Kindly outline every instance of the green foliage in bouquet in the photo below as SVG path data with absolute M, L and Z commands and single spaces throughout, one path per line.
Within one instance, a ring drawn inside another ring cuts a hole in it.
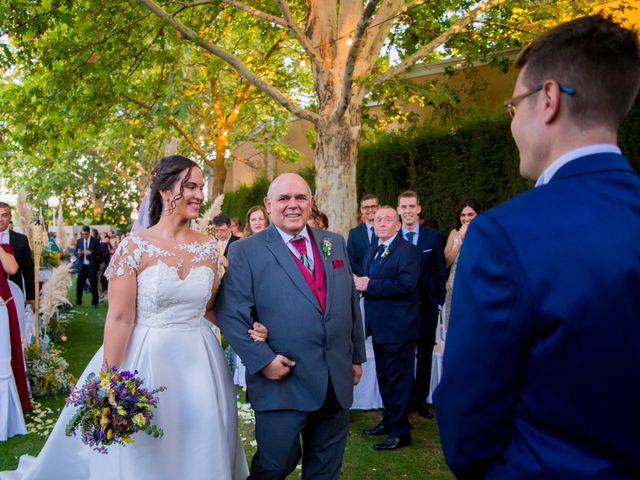
M 44 349 L 40 346 L 33 344 L 28 346 L 24 349 L 27 367 L 27 374 L 31 387 L 31 392 L 34 397 L 52 396 L 63 393 L 66 394 L 69 390 L 69 384 L 75 382 L 74 376 L 66 372 L 68 364 L 62 356 L 60 349 L 53 344 L 49 344 L 48 348 Z

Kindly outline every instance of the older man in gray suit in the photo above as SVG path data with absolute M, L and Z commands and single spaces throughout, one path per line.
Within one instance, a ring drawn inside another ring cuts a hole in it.
M 282 174 L 274 180 L 264 201 L 272 222 L 268 229 L 229 246 L 229 266 L 217 301 L 216 314 L 223 333 L 246 365 L 249 397 L 256 414 L 256 436 L 258 448 L 251 465 L 251 479 L 283 479 L 293 471 L 302 456 L 302 479 L 338 479 L 347 438 L 353 387 L 361 377 L 361 364 L 366 360 L 359 306 L 343 237 L 338 234 L 306 227 L 313 202 L 308 184 L 297 174 Z M 255 320 L 269 327 L 268 342 L 254 342 L 246 335 Z

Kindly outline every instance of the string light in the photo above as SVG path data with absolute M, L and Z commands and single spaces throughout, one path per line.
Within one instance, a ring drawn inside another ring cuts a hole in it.
M 200 130 L 204 130 L 205 128 L 205 124 L 201 124 L 200 126 Z
M 346 41 L 346 45 L 350 47 L 351 45 L 352 47 L 353 41 L 353 40 L 351 36 L 349 36 Z

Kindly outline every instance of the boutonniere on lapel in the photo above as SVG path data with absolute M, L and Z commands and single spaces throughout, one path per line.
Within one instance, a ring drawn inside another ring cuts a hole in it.
M 331 257 L 332 246 L 331 239 L 329 238 L 324 238 L 322 242 L 321 249 L 323 256 L 323 260 L 327 260 L 330 255 Z
M 388 256 L 390 252 L 390 248 L 389 245 L 384 245 L 384 250 L 380 257 L 382 262 Z

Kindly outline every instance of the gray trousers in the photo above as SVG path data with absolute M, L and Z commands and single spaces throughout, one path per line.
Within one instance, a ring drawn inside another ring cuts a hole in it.
M 349 410 L 341 407 L 335 397 L 333 387 L 329 384 L 328 393 L 322 406 L 318 411 L 309 412 L 293 410 L 281 410 L 256 412 L 256 437 L 258 449 L 252 460 L 250 480 L 282 480 L 293 471 L 302 457 L 302 480 L 335 480 L 339 478 L 349 427 Z

